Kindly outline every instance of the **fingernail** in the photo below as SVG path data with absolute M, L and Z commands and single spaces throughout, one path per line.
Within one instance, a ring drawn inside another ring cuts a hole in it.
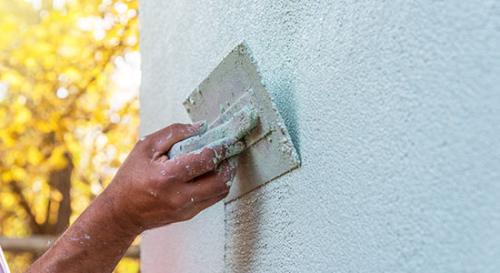
M 227 187 L 227 188 L 231 188 L 233 181 L 233 179 L 231 179 L 225 182 L 225 183 Z
M 204 120 L 203 120 L 193 123 L 193 125 L 196 129 L 197 127 L 197 131 L 199 135 L 203 134 L 207 131 L 208 127 L 207 122 Z
M 232 186 L 236 173 L 236 169 L 230 169 L 225 175 L 226 182 L 225 183 L 228 188 L 230 188 Z
M 219 166 L 216 171 L 219 176 L 223 179 L 226 186 L 228 189 L 232 185 L 232 181 L 233 181 L 236 174 L 237 159 L 230 159 L 222 162 Z

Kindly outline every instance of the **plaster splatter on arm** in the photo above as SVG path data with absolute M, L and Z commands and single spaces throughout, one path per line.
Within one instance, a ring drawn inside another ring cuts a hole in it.
M 145 230 L 191 219 L 201 211 L 221 200 L 228 194 L 229 190 L 226 183 L 234 176 L 234 169 L 225 159 L 244 150 L 244 144 L 233 138 L 215 142 L 202 148 L 198 151 L 180 155 L 172 159 L 165 156 L 173 144 L 185 139 L 199 134 L 204 130 L 202 124 L 187 125 L 183 124 L 175 124 L 156 132 L 139 141 L 118 171 L 110 185 L 92 203 L 73 224 L 47 252 L 31 266 L 28 272 L 111 272 L 137 235 Z

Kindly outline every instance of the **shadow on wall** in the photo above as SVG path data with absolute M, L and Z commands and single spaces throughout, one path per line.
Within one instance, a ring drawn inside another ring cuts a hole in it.
M 255 252 L 259 250 L 259 234 L 261 227 L 262 203 L 261 198 L 244 198 L 243 201 L 233 202 L 225 206 L 225 213 L 226 221 L 232 222 L 232 225 L 225 225 L 226 229 L 226 252 L 225 258 L 226 272 L 251 273 L 255 272 L 256 258 L 257 256 Z
M 263 192 L 256 190 L 257 195 L 253 195 L 249 198 L 242 197 L 235 202 L 231 202 L 225 205 L 225 217 L 226 221 L 225 228 L 226 248 L 225 258 L 226 272 L 253 273 L 259 262 L 256 257 L 258 257 L 257 252 L 266 248 L 265 242 L 259 237 L 262 231 L 262 218 L 265 199 Z M 299 129 L 297 121 L 297 113 L 295 91 L 292 82 L 289 78 L 284 78 L 267 85 L 268 90 L 274 95 L 273 99 L 288 129 L 294 145 L 300 156 L 300 144 L 298 135 Z
M 276 84 L 270 85 L 266 88 L 274 95 L 273 99 L 276 104 L 277 108 L 284 120 L 286 126 L 292 139 L 292 141 L 300 157 L 301 153 L 300 141 L 299 136 L 299 126 L 297 120 L 297 107 L 295 90 L 294 84 L 290 77 L 284 77 L 277 80 Z

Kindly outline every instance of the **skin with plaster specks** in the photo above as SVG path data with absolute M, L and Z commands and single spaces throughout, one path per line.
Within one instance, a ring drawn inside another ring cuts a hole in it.
M 235 175 L 235 165 L 228 162 L 227 157 L 233 155 L 244 148 L 243 144 L 235 140 L 231 143 L 227 140 L 209 145 L 199 150 L 170 159 L 165 155 L 175 143 L 203 132 L 205 124 L 174 124 L 139 140 L 109 185 L 68 229 L 47 252 L 32 265 L 28 272 L 112 272 L 118 262 L 136 237 L 145 230 L 191 219 L 201 211 L 223 199 L 229 192 L 228 183 Z

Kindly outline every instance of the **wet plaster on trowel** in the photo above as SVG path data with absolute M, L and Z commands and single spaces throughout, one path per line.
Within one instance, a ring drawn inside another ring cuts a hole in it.
M 244 109 L 251 108 L 259 119 L 255 127 L 243 139 L 248 149 L 234 160 L 238 160 L 238 167 L 233 186 L 225 201 L 229 202 L 299 167 L 300 160 L 278 110 L 272 99 L 269 95 L 264 84 L 256 61 L 251 51 L 245 43 L 241 43 L 226 55 L 212 72 L 208 76 L 191 94 L 183 104 L 193 121 L 202 119 L 211 122 L 210 128 L 216 128 L 227 120 L 240 113 Z
M 214 165 L 218 165 L 223 160 L 228 159 L 230 163 L 231 168 L 235 168 L 238 164 L 238 160 L 233 157 L 238 155 L 253 144 L 251 141 L 245 141 L 245 137 L 256 127 L 259 120 L 257 113 L 253 107 L 248 105 L 235 113 L 223 113 L 219 119 L 215 121 L 209 126 L 209 130 L 204 129 L 204 131 L 197 135 L 179 142 L 174 145 L 167 154 L 171 160 L 180 155 L 188 153 L 199 153 L 207 148 L 211 148 L 215 151 L 215 156 L 213 160 Z M 230 187 L 233 181 L 234 176 L 226 183 Z M 207 122 L 202 123 L 206 125 Z
M 251 106 L 246 106 L 238 112 L 231 116 L 229 120 L 221 124 L 216 121 L 208 127 L 211 128 L 200 134 L 179 142 L 172 146 L 172 147 L 168 153 L 169 158 L 174 158 L 179 155 L 202 149 L 204 147 L 215 147 L 220 144 L 228 144 L 225 156 L 231 157 L 239 153 L 239 149 L 233 150 L 230 144 L 243 139 L 249 132 L 257 126 L 258 118 L 256 111 Z

